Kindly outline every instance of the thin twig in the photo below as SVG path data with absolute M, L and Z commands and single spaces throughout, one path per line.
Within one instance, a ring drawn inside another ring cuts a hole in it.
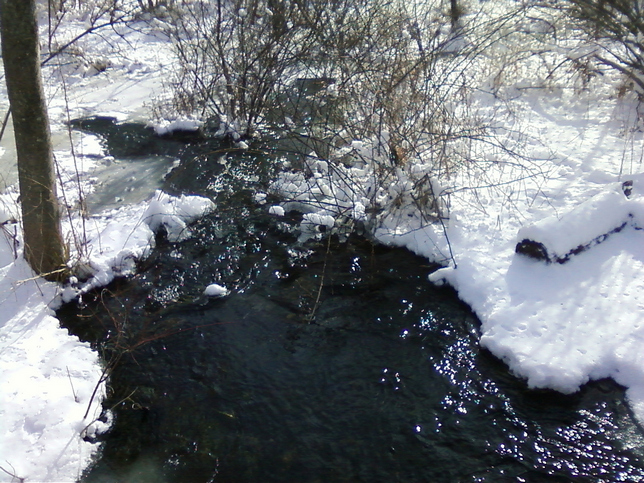
M 109 362 L 103 370 L 100 378 L 95 386 L 91 396 L 85 413 L 82 420 L 86 419 L 89 413 L 94 399 L 96 395 L 101 384 L 107 380 L 107 375 L 111 368 Z
M 9 108 L 6 113 L 0 131 L 0 141 L 1 141 L 4 135 L 8 122 L 11 112 L 11 108 Z
M 75 390 L 71 376 L 68 366 L 66 366 L 68 377 L 71 387 L 75 402 L 79 403 L 79 399 L 75 391 Z
M 329 234 L 327 238 L 327 249 L 325 255 L 321 277 L 319 286 L 317 292 L 316 299 L 312 310 L 308 317 L 307 316 L 309 324 L 314 320 L 316 312 L 320 304 L 321 295 L 324 285 L 327 266 L 328 258 L 330 253 L 331 241 L 331 235 Z
M 4 472 L 13 478 L 14 478 L 18 479 L 20 483 L 24 483 L 26 479 L 27 478 L 17 476 L 15 473 L 10 472 L 1 466 L 0 465 L 0 470 Z M 11 465 L 12 467 L 13 469 L 13 465 Z

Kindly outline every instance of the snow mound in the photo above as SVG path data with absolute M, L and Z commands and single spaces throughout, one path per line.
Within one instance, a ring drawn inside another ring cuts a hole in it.
M 183 195 L 179 198 L 168 195 L 161 191 L 157 191 L 147 210 L 143 216 L 145 221 L 152 231 L 157 232 L 162 228 L 166 230 L 168 238 L 171 242 L 181 241 L 190 235 L 187 224 L 205 213 L 214 209 L 215 205 L 212 201 L 206 198 L 197 196 L 187 196 Z
M 184 118 L 182 119 L 168 120 L 164 119 L 149 123 L 148 126 L 153 128 L 157 135 L 161 136 L 178 131 L 198 131 L 203 125 L 203 121 L 190 118 Z
M 211 297 L 221 297 L 225 296 L 229 293 L 228 289 L 220 285 L 215 283 L 208 285 L 204 291 L 204 295 Z
M 282 217 L 285 215 L 285 211 L 283 207 L 275 205 L 276 206 L 271 206 L 269 209 L 269 214 Z
M 644 201 L 641 196 L 640 183 L 629 181 L 625 183 L 615 183 L 606 191 L 591 198 L 560 218 L 554 216 L 546 218 L 519 230 L 517 238 L 517 252 L 527 254 L 537 258 L 563 263 L 572 256 L 603 242 L 612 234 L 619 232 L 628 225 L 639 227 L 644 226 Z
M 86 242 L 83 248 L 84 254 L 76 254 L 76 258 L 85 266 L 89 276 L 87 282 L 68 285 L 64 290 L 62 296 L 66 302 L 97 287 L 103 286 L 111 282 L 115 277 L 131 275 L 136 269 L 136 261 L 146 257 L 154 245 L 154 234 L 164 229 L 169 242 L 181 241 L 190 235 L 188 224 L 215 208 L 214 203 L 207 198 L 199 196 L 185 196 L 175 197 L 158 190 L 152 200 L 95 215 L 85 224 L 86 232 Z

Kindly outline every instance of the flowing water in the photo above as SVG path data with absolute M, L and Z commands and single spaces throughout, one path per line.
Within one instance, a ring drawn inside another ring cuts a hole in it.
M 610 482 L 644 480 L 643 436 L 625 401 L 623 389 L 608 380 L 591 383 L 570 397 L 546 390 L 530 390 L 507 367 L 478 345 L 478 320 L 450 289 L 431 286 L 426 277 L 436 267 L 406 251 L 376 245 L 355 235 L 342 239 L 322 235 L 305 243 L 297 242 L 297 213 L 281 218 L 269 215 L 267 206 L 255 203 L 254 193 L 265 190 L 273 165 L 255 151 L 239 151 L 219 140 L 183 147 L 171 141 L 182 162 L 166 179 L 165 189 L 172 193 L 199 193 L 216 199 L 219 209 L 192 225 L 190 238 L 171 244 L 160 233 L 153 256 L 141 262 L 140 273 L 85 298 L 80 306 L 71 303 L 58 313 L 65 325 L 100 349 L 112 368 L 106 408 L 115 415 L 112 430 L 101 437 L 103 452 L 85 476 L 84 482 Z M 217 299 L 202 295 L 210 282 L 226 286 L 231 294 Z
M 118 208 L 126 204 L 138 203 L 148 198 L 158 189 L 162 188 L 164 176 L 175 166 L 178 155 L 186 150 L 186 142 L 200 140 L 198 133 L 184 132 L 177 135 L 164 137 L 156 136 L 154 130 L 140 123 L 118 123 L 114 117 L 95 117 L 70 121 L 74 130 L 86 132 L 101 137 L 104 150 L 111 155 L 104 158 L 90 175 L 98 180 L 95 188 L 85 199 L 89 212 L 94 213 L 109 209 Z

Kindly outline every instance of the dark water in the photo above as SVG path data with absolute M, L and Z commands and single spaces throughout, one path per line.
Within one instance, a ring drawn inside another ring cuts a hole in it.
M 643 436 L 624 400 L 623 389 L 610 381 L 593 382 L 573 396 L 530 390 L 478 344 L 478 320 L 450 289 L 433 287 L 426 278 L 435 267 L 404 250 L 376 246 L 356 235 L 341 241 L 335 235 L 297 244 L 297 215 L 277 219 L 253 201 L 253 194 L 263 188 L 271 169 L 256 152 L 240 152 L 217 144 L 183 150 L 183 163 L 167 179 L 166 189 L 171 192 L 198 192 L 214 197 L 221 209 L 194 224 L 191 238 L 172 245 L 160 235 L 154 255 L 142 262 L 140 275 L 85 298 L 82 306 L 68 305 L 58 313 L 66 325 L 99 348 L 113 368 L 106 405 L 116 416 L 112 430 L 103 437 L 102 456 L 83 478 L 87 482 L 553 482 L 644 481 Z M 201 293 L 212 282 L 227 286 L 232 293 L 223 299 L 209 299 Z

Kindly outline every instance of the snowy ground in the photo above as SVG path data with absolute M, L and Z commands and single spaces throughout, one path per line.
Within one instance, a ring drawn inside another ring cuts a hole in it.
M 588 105 L 581 107 L 563 98 L 555 99 L 532 95 L 524 97 L 529 123 L 553 151 L 551 178 L 533 198 L 478 197 L 479 211 L 456 203 L 449 232 L 458 269 L 446 268 L 431 276 L 432 280 L 445 280 L 458 289 L 461 298 L 470 304 L 482 321 L 482 344 L 504 360 L 516 374 L 527 378 L 531 387 L 547 387 L 570 393 L 589 380 L 610 377 L 628 388 L 627 396 L 639 421 L 644 423 L 644 360 L 639 347 L 644 337 L 643 282 L 644 256 L 644 178 L 640 175 L 641 133 L 624 131 L 630 120 L 623 120 L 622 114 L 585 93 Z M 570 257 L 565 264 L 536 261 L 514 252 L 516 244 L 526 238 L 542 242 L 553 257 L 562 258 L 580 246 L 591 245 L 586 251 Z M 632 195 L 625 197 L 622 182 L 633 180 Z M 630 165 L 630 144 L 635 146 L 636 163 Z M 622 226 L 623 230 L 611 234 L 603 241 L 603 236 Z
M 482 320 L 482 344 L 504 360 L 516 375 L 527 378 L 530 385 L 572 392 L 591 378 L 611 377 L 628 388 L 627 394 L 637 418 L 644 423 L 644 354 L 639 348 L 644 338 L 644 181 L 641 163 L 642 141 L 635 101 L 614 99 L 618 79 L 591 82 L 587 90 L 557 87 L 530 89 L 523 82 L 511 97 L 511 113 L 502 113 L 509 105 L 483 93 L 476 101 L 526 137 L 525 150 L 539 160 L 539 175 L 518 182 L 519 174 L 503 163 L 491 163 L 483 174 L 471 172 L 449 183 L 450 216 L 445 237 L 441 226 L 420 226 L 416 217 L 390 219 L 378 232 L 380 240 L 405 246 L 432 259 L 447 259 L 449 241 L 455 263 L 431 276 L 433 281 L 451 283 Z M 59 327 L 52 311 L 62 298 L 76 294 L 77 287 L 61 288 L 34 277 L 21 256 L 17 225 L 6 222 L 0 240 L 0 465 L 0 481 L 12 481 L 10 474 L 32 481 L 75 481 L 97 447 L 82 440 L 81 435 L 105 428 L 96 421 L 102 387 L 89 405 L 102 371 L 97 354 Z M 95 157 L 79 156 L 74 164 L 64 129 L 66 119 L 87 115 L 111 115 L 123 119 L 147 120 L 152 99 L 163 94 L 171 59 L 171 45 L 149 28 L 105 32 L 103 37 L 86 36 L 79 44 L 89 62 L 65 68 L 65 90 L 53 66 L 45 69 L 57 156 L 68 202 L 73 203 L 79 188 L 86 194 L 96 187 L 89 173 L 102 162 Z M 153 200 L 94 215 L 87 220 L 83 234 L 84 250 L 96 272 L 96 284 L 133 269 L 132 260 L 148 252 L 155 224 L 166 223 L 179 236 L 186 220 L 213 206 L 199 198 L 172 199 L 158 192 Z M 561 258 L 581 244 L 595 244 L 563 264 L 538 262 L 515 253 L 515 245 L 525 237 L 534 238 Z M 14 190 L 2 194 L 1 222 L 18 216 Z M 77 155 L 100 153 L 94 138 L 75 135 Z M 13 150 L 5 138 L 1 175 L 8 181 Z M 333 212 L 307 215 L 308 225 L 333 224 Z M 288 176 L 275 188 L 293 196 L 297 179 Z M 357 199 L 347 199 L 354 217 L 364 216 L 364 205 Z M 73 250 L 80 229 L 66 221 L 66 228 Z M 71 23 L 59 35 L 70 36 L 84 25 Z M 633 180 L 632 194 L 627 198 L 621 186 L 626 180 Z M 318 189 L 323 187 L 325 165 L 320 163 Z M 468 191 L 474 179 L 490 186 Z M 289 205 L 266 208 L 278 216 Z M 600 244 L 601 236 L 625 225 Z M 106 53 L 116 45 L 122 46 L 118 55 Z M 321 196 L 334 190 L 328 186 L 315 195 Z M 102 62 L 107 70 L 95 71 Z M 84 182 L 77 185 L 77 172 Z

